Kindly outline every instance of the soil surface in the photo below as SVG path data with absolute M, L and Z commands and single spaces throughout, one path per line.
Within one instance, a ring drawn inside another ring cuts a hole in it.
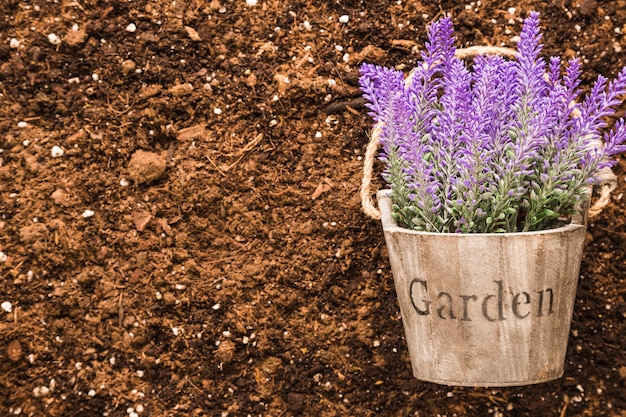
M 371 125 L 358 90 L 358 65 L 364 61 L 410 69 L 425 41 L 425 26 L 443 13 L 452 14 L 459 46 L 480 45 L 512 46 L 529 9 L 541 11 L 546 55 L 583 58 L 585 90 L 600 73 L 612 79 L 626 63 L 626 0 L 493 1 L 294 1 L 261 0 L 253 7 L 240 0 L 2 0 L 0 8 L 0 303 L 0 415 L 46 416 L 626 416 L 626 198 L 626 157 L 614 169 L 619 182 L 606 209 L 590 223 L 563 378 L 549 383 L 513 388 L 457 388 L 421 382 L 413 378 L 380 222 L 365 217 L 358 198 L 363 155 Z

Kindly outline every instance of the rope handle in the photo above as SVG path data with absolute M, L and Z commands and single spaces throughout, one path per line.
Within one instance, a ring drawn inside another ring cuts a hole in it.
M 375 126 L 372 131 L 364 158 L 363 176 L 360 191 L 360 195 L 362 208 L 366 215 L 377 220 L 381 218 L 380 212 L 374 203 L 372 188 L 373 168 L 380 143 L 381 127 Z M 598 177 L 600 181 L 598 185 L 599 191 L 599 197 L 595 203 L 588 209 L 587 216 L 594 217 L 601 213 L 604 208 L 609 204 L 611 192 L 617 187 L 617 178 L 610 168 L 605 168 L 599 171 Z M 479 55 L 492 54 L 513 57 L 517 56 L 517 51 L 512 48 L 484 46 L 473 46 L 468 48 L 456 49 L 455 56 L 462 59 Z M 412 71 L 404 82 L 411 84 L 413 73 Z M 602 146 L 601 141 L 595 146 Z

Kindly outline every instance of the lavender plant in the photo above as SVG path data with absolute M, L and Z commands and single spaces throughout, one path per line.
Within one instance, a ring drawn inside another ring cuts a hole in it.
M 611 157 L 626 150 L 626 123 L 621 118 L 608 133 L 602 133 L 626 89 L 626 66 L 611 83 L 600 75 L 587 96 L 581 99 L 580 81 L 581 67 L 578 58 L 571 59 L 563 72 L 560 58 L 551 58 L 547 63 L 540 55 L 542 49 L 538 13 L 532 11 L 524 22 L 518 45 L 518 59 L 508 60 L 498 56 L 480 56 L 475 58 L 471 69 L 455 55 L 452 21 L 446 17 L 430 25 L 423 58 L 406 82 L 401 71 L 368 64 L 362 64 L 360 83 L 371 115 L 380 129 L 381 159 L 387 166 L 382 176 L 390 186 L 394 218 L 404 227 L 419 231 L 488 233 L 542 230 L 552 227 L 560 216 L 571 214 L 588 195 L 589 186 L 597 182 L 600 170 L 615 163 Z M 605 146 L 595 146 L 603 137 Z

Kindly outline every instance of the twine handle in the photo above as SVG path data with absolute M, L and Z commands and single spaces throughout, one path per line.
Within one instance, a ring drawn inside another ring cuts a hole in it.
M 377 220 L 381 218 L 380 212 L 374 203 L 372 187 L 373 167 L 380 143 L 381 128 L 378 125 L 373 128 L 364 158 L 363 176 L 360 191 L 360 195 L 362 207 L 365 214 L 372 218 Z M 599 188 L 599 198 L 588 210 L 587 216 L 592 217 L 597 216 L 607 206 L 610 201 L 610 194 L 617 186 L 617 178 L 610 168 L 604 168 L 599 172 L 597 177 L 599 181 L 596 186 Z M 492 54 L 513 57 L 517 56 L 517 51 L 510 48 L 486 46 L 473 46 L 468 48 L 456 49 L 455 56 L 460 59 L 481 55 Z M 404 82 L 410 84 L 414 73 L 412 71 Z M 595 146 L 603 146 L 600 143 Z
M 367 146 L 364 161 L 363 176 L 361 185 L 360 194 L 363 211 L 370 217 L 377 220 L 381 218 L 380 212 L 373 202 L 371 187 L 373 172 L 373 167 L 380 141 L 379 140 L 381 129 L 379 126 L 375 126 L 371 134 L 370 140 Z
M 597 186 L 599 189 L 599 197 L 595 203 L 588 209 L 588 217 L 594 217 L 601 213 L 604 208 L 609 204 L 611 192 L 617 187 L 617 178 L 610 168 L 604 168 L 599 173 L 597 177 L 600 180 Z

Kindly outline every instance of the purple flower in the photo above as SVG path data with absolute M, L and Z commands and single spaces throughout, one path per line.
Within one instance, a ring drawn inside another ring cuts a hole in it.
M 594 183 L 598 171 L 615 163 L 611 157 L 626 150 L 626 123 L 620 119 L 611 131 L 605 133 L 606 117 L 612 115 L 626 92 L 626 68 L 611 82 L 600 75 L 587 97 L 578 104 L 581 69 L 579 59 L 570 60 L 563 75 L 561 58 L 552 58 L 547 62 L 539 56 L 542 48 L 538 13 L 531 12 L 524 23 L 518 44 L 519 54 L 515 61 L 496 56 L 476 57 L 471 71 L 455 54 L 452 22 L 447 16 L 429 26 L 426 46 L 416 67 L 406 82 L 401 71 L 365 64 L 361 68 L 360 84 L 370 112 L 381 132 L 381 159 L 387 164 L 383 176 L 390 186 L 396 221 L 410 229 L 443 232 L 506 232 L 536 230 L 550 227 L 559 215 L 571 213 L 587 194 L 588 185 Z M 597 141 L 602 137 L 606 145 L 597 147 Z

